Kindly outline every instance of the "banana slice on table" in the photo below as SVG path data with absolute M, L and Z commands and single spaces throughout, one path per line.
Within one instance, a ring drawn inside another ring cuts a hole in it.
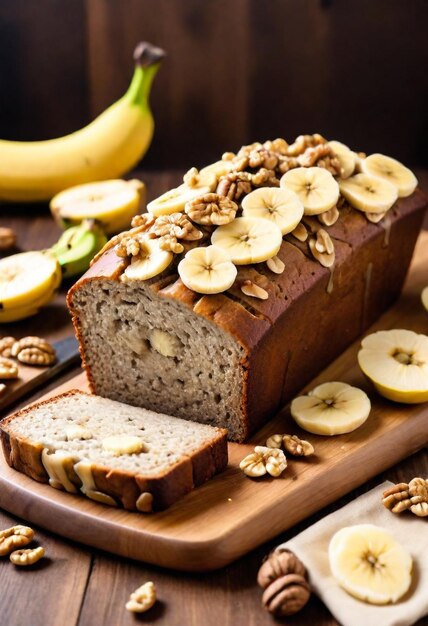
M 56 258 L 49 251 L 36 251 L 16 254 L 0 260 L 0 307 L 1 311 L 29 306 L 38 299 L 54 291 L 59 285 L 61 281 L 61 269 Z
M 132 258 L 130 265 L 128 265 L 121 277 L 122 282 L 127 282 L 133 280 L 146 280 L 158 275 L 162 272 L 169 266 L 173 259 L 173 254 L 160 248 L 158 239 L 150 239 L 146 238 L 138 256 Z
M 318 215 L 331 209 L 336 205 L 339 198 L 339 185 L 330 172 L 323 168 L 319 167 L 301 167 L 290 170 L 283 175 L 280 181 L 280 187 L 288 189 L 294 192 L 303 204 L 305 215 Z
M 183 283 L 190 289 L 198 293 L 207 294 L 213 294 L 225 291 L 231 287 L 235 280 L 238 271 L 231 261 L 229 255 L 222 248 L 212 245 L 210 246 L 191 249 L 180 262 L 178 266 L 178 272 Z
M 394 329 L 386 331 L 378 331 L 364 338 L 358 356 L 358 362 L 362 371 L 373 383 L 379 393 L 386 398 L 397 402 L 408 403 L 419 403 L 428 401 L 428 336 L 404 329 Z
M 349 147 L 342 143 L 336 140 L 328 141 L 328 144 L 336 155 L 340 163 L 342 170 L 341 174 L 341 178 L 347 178 L 353 174 L 356 166 L 356 155 Z
M 428 311 L 428 286 L 424 288 L 421 294 L 421 297 L 422 303 L 425 309 Z
M 327 382 L 316 387 L 306 395 L 295 398 L 292 402 L 290 407 L 291 415 L 300 427 L 309 432 L 321 435 L 337 435 L 351 432 L 363 424 L 368 418 L 371 408 L 371 404 L 367 395 L 361 390 L 342 382 Z
M 282 233 L 278 226 L 270 220 L 260 218 L 240 217 L 228 224 L 218 227 L 213 233 L 211 237 L 212 244 L 218 246 L 226 251 L 230 256 L 231 262 L 240 265 L 244 265 L 262 262 L 275 256 L 279 251 L 282 241 Z
M 411 170 L 393 158 L 378 153 L 374 153 L 361 161 L 361 168 L 364 173 L 380 178 L 394 185 L 398 191 L 398 197 L 407 197 L 413 193 L 418 183 L 417 179 Z
M 396 201 L 398 197 L 396 187 L 387 181 L 365 173 L 359 173 L 345 180 L 340 180 L 340 191 L 352 207 L 364 212 L 371 213 L 382 213 L 390 209 Z
M 51 201 L 50 206 L 53 216 L 60 225 L 69 224 L 78 224 L 85 219 L 95 219 L 101 223 L 106 233 L 111 234 L 127 228 L 133 216 L 140 211 L 145 197 L 145 186 L 140 180 L 129 180 L 114 179 L 104 181 L 84 184 L 73 187 L 59 193 Z
M 242 199 L 243 217 L 249 217 L 264 218 L 272 221 L 279 227 L 283 235 L 292 232 L 302 219 L 304 211 L 303 205 L 296 194 L 288 189 L 284 188 L 265 187 L 254 190 Z
M 212 172 L 205 173 L 199 172 L 199 180 L 195 186 L 191 187 L 184 183 L 175 189 L 171 189 L 154 200 L 148 203 L 147 207 L 147 211 L 156 217 L 162 215 L 168 215 L 177 212 L 183 212 L 186 203 L 198 197 L 211 192 L 217 187 L 217 176 Z
M 360 524 L 355 526 L 345 527 L 336 532 L 330 542 L 328 553 L 331 572 L 341 587 L 351 595 L 367 603 L 378 605 L 384 605 L 397 602 L 409 589 L 412 579 L 412 557 L 394 538 L 391 534 L 382 528 L 371 524 Z

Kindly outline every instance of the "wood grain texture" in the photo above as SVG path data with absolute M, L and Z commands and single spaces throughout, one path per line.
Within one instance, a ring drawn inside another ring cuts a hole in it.
M 40 545 L 45 548 L 46 557 L 37 564 L 28 568 L 15 567 L 6 557 L 0 560 L 0 623 L 5 626 L 45 626 L 72 625 L 77 623 L 83 595 L 90 575 L 91 555 L 87 549 L 75 549 L 72 544 L 66 544 L 41 529 L 35 528 L 35 539 L 32 545 Z M 18 520 L 0 511 L 0 529 L 6 528 L 16 524 Z M 34 591 L 38 587 L 40 592 L 36 598 Z
M 362 149 L 389 153 L 411 164 L 427 165 L 428 130 L 424 107 L 428 97 L 428 85 L 420 72 L 428 63 L 425 28 L 428 18 L 428 5 L 425 0 L 348 0 L 342 3 L 337 0 L 205 0 L 37 0 L 2 0 L 0 7 L 0 62 L 2 69 L 0 84 L 0 137 L 30 139 L 58 136 L 83 126 L 125 92 L 132 72 L 132 50 L 142 38 L 165 47 L 169 54 L 155 82 L 152 99 L 156 122 L 155 142 L 143 162 L 152 168 L 200 165 L 246 142 L 282 135 L 291 140 L 299 133 L 318 131 Z
M 229 466 L 227 470 L 191 493 L 166 511 L 146 516 L 108 508 L 82 498 L 53 490 L 47 485 L 41 485 L 7 467 L 4 460 L 0 460 L 0 506 L 20 516 L 24 515 L 31 521 L 52 530 L 57 527 L 53 520 L 61 519 L 61 534 L 72 539 L 131 558 L 177 569 L 201 571 L 222 567 L 325 506 L 428 443 L 428 405 L 400 405 L 383 400 L 373 392 L 356 364 L 356 356 L 360 344 L 359 340 L 313 381 L 308 387 L 330 380 L 343 380 L 366 390 L 372 398 L 372 409 L 369 420 L 353 433 L 331 438 L 306 434 L 295 426 L 286 408 L 268 424 L 247 444 L 229 444 Z M 306 438 L 315 446 L 316 456 L 305 460 L 290 460 L 288 469 L 280 479 L 250 480 L 239 469 L 239 461 L 252 450 L 254 444 L 263 444 L 268 436 L 277 432 L 289 432 Z M 381 318 L 370 330 L 401 327 L 423 332 L 426 328 L 426 313 L 420 302 L 420 292 L 427 279 L 428 247 L 428 233 L 423 233 L 419 240 L 409 277 L 400 301 Z M 87 389 L 86 378 L 82 374 L 59 388 L 58 393 L 74 387 Z M 269 514 L 269 524 L 264 523 Z
M 2 139 L 23 140 L 49 139 L 76 130 L 88 122 L 89 110 L 87 93 L 85 35 L 85 0 L 66 2 L 59 0 L 43 0 L 39 2 L 24 0 L 3 0 L 0 4 L 0 65 L 1 69 L 0 88 L 0 135 Z

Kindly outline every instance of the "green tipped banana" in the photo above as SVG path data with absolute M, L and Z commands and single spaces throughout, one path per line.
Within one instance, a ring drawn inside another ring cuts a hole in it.
M 65 231 L 58 241 L 51 249 L 61 266 L 64 278 L 70 278 L 82 274 L 88 269 L 90 262 L 97 252 L 105 245 L 107 238 L 99 224 L 93 220 L 83 220 L 78 226 L 74 226 Z

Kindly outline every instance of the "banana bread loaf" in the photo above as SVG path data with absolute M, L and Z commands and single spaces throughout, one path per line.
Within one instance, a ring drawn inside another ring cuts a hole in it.
M 283 139 L 244 147 L 236 154 L 225 154 L 222 160 L 200 171 L 193 169 L 186 175 L 184 184 L 149 204 L 147 213 L 134 220 L 132 230 L 113 239 L 88 271 L 69 291 L 68 300 L 91 389 L 102 396 L 199 422 L 228 428 L 230 440 L 243 441 L 367 328 L 398 297 L 409 266 L 426 207 L 426 199 L 409 170 L 389 157 L 358 155 L 342 145 L 316 136 L 302 136 L 289 146 Z
M 226 431 L 151 412 L 74 390 L 34 405 L 15 414 L 0 423 L 0 435 L 6 460 L 10 466 L 40 482 L 48 482 L 52 487 L 72 493 L 81 493 L 93 500 L 112 506 L 120 505 L 127 509 L 148 512 L 165 509 L 194 487 L 201 484 L 226 467 L 228 457 L 227 452 Z

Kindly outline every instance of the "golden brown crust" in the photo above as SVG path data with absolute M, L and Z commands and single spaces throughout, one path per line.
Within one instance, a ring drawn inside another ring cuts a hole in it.
M 399 295 L 419 232 L 427 202 L 425 194 L 418 188 L 410 197 L 400 199 L 388 213 L 388 220 L 377 224 L 369 222 L 361 212 L 351 209 L 342 209 L 340 219 L 327 230 L 334 242 L 336 257 L 332 280 L 330 271 L 313 259 L 307 241 L 302 243 L 290 235 L 283 242 L 278 255 L 285 265 L 285 271 L 278 275 L 270 271 L 265 264 L 239 267 L 237 282 L 224 294 L 202 296 L 188 289 L 175 274 L 162 285 L 155 281 L 151 286 L 160 296 L 180 301 L 197 314 L 211 321 L 233 337 L 243 348 L 244 383 L 241 400 L 244 411 L 244 428 L 246 436 L 250 433 L 362 333 Z M 86 362 L 77 311 L 73 309 L 73 295 L 86 281 L 107 278 L 118 279 L 120 261 L 111 249 L 70 290 L 67 301 L 72 313 L 77 337 L 81 345 L 82 360 L 93 390 L 92 374 Z M 270 293 L 267 301 L 242 294 L 239 285 L 248 278 Z M 308 218 L 309 228 L 326 228 L 314 218 Z
M 225 468 L 228 462 L 227 441 L 227 430 L 217 429 L 217 435 L 212 441 L 190 455 L 184 457 L 171 468 L 155 477 L 152 477 L 93 464 L 92 473 L 96 488 L 101 492 L 111 497 L 128 510 L 136 510 L 136 501 L 142 492 L 150 492 L 153 496 L 153 507 L 155 511 L 167 508 L 195 487 L 200 485 Z M 9 466 L 39 482 L 48 483 L 49 478 L 41 459 L 44 446 L 27 438 L 15 436 L 13 430 L 13 420 L 41 406 L 49 404 L 61 398 L 78 394 L 91 395 L 79 390 L 71 390 L 50 399 L 35 403 L 11 415 L 0 423 L 0 434 L 4 455 Z M 79 489 L 82 483 L 74 472 L 70 479 Z

